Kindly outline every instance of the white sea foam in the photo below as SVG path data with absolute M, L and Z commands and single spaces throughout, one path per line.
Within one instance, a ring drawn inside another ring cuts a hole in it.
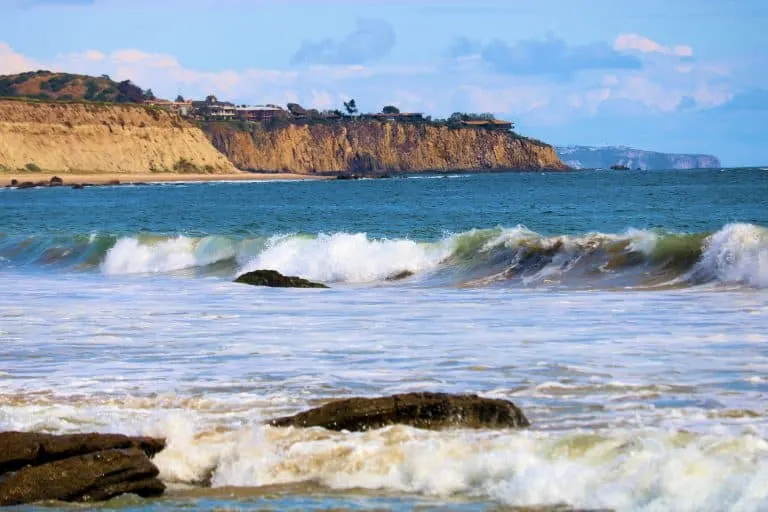
M 362 233 L 340 233 L 311 236 L 293 234 L 274 236 L 267 240 L 258 238 L 238 240 L 229 237 L 213 236 L 198 239 L 182 236 L 171 238 L 122 238 L 107 252 L 101 265 L 102 271 L 107 274 L 159 273 L 204 266 L 224 260 L 236 260 L 242 272 L 260 269 L 272 269 L 287 274 L 325 282 L 350 283 L 370 283 L 384 280 L 393 275 L 406 271 L 416 274 L 431 271 L 451 261 L 445 260 L 457 252 L 477 266 L 500 249 L 509 250 L 507 264 L 512 268 L 533 249 L 548 252 L 546 264 L 522 276 L 522 283 L 528 286 L 536 286 L 546 282 L 557 282 L 586 256 L 591 257 L 614 242 L 627 242 L 623 251 L 638 252 L 651 257 L 660 241 L 666 236 L 658 232 L 632 229 L 620 234 L 591 233 L 580 235 L 545 236 L 518 225 L 514 228 L 490 230 L 475 230 L 448 236 L 437 242 L 418 242 L 406 239 L 373 239 Z M 750 224 L 730 224 L 707 238 L 700 261 L 688 272 L 675 278 L 672 282 L 744 284 L 760 288 L 768 287 L 768 229 Z
M 208 265 L 223 260 L 235 257 L 237 249 L 235 243 L 219 237 L 208 237 L 200 239 L 195 239 L 183 236 L 173 238 L 154 241 L 143 242 L 136 238 L 121 238 L 107 253 L 101 266 L 103 272 L 107 274 L 123 274 L 160 273 Z
M 764 228 L 750 224 L 742 224 L 729 224 L 710 237 L 707 241 L 705 250 L 700 261 L 693 270 L 693 274 L 697 273 L 714 276 L 720 281 L 726 283 L 742 283 L 752 286 L 762 288 L 768 287 L 768 230 Z
M 214 487 L 231 486 L 246 487 L 314 481 L 334 489 L 362 488 L 446 497 L 460 495 L 491 498 L 514 506 L 565 503 L 580 507 L 608 507 L 620 510 L 679 511 L 762 510 L 768 498 L 768 442 L 748 434 L 731 437 L 716 437 L 657 431 L 616 431 L 609 434 L 556 434 L 537 432 L 428 432 L 400 426 L 364 433 L 334 433 L 319 429 L 279 429 L 255 427 L 227 433 L 199 436 L 170 434 L 169 448 L 154 459 L 164 479 L 173 482 L 196 482 L 210 477 Z
M 270 269 L 291 275 L 298 275 L 309 279 L 330 282 L 366 283 L 383 280 L 394 274 L 405 271 L 417 273 L 434 268 L 451 252 L 450 244 L 427 244 L 406 240 L 376 240 L 368 238 L 364 233 L 350 234 L 339 233 L 330 235 L 320 235 L 314 238 L 297 236 L 275 237 L 269 241 L 265 250 L 246 264 L 243 270 Z

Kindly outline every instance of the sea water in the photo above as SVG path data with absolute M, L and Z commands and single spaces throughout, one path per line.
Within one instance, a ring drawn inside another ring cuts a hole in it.
M 159 501 L 118 498 L 110 506 L 123 509 L 160 510 L 199 508 L 260 509 L 352 508 L 485 510 L 503 506 L 552 505 L 651 511 L 768 511 L 768 175 L 758 168 L 715 171 L 516 173 L 319 182 L 173 184 L 103 188 L 0 191 L 0 431 L 14 429 L 61 433 L 100 431 L 167 437 L 169 447 L 154 459 L 170 491 Z M 412 391 L 472 393 L 515 401 L 534 424 L 527 431 L 453 430 L 433 432 L 398 426 L 362 433 L 264 427 L 263 421 L 348 396 L 373 396 Z M 261 267 L 328 283 L 331 290 L 267 289 L 232 283 L 237 274 Z

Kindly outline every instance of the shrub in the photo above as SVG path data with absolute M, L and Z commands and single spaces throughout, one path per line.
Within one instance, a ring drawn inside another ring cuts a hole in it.
M 39 166 L 38 166 L 34 163 L 30 162 L 25 165 L 25 169 L 28 171 L 33 172 L 41 172 L 41 170 Z
M 173 171 L 180 173 L 192 173 L 199 172 L 199 168 L 194 164 L 185 158 L 180 158 L 173 166 Z

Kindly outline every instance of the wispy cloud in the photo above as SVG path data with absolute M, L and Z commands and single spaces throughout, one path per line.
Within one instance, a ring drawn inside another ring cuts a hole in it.
M 635 51 L 643 53 L 656 53 L 664 55 L 683 57 L 693 57 L 693 47 L 686 45 L 666 46 L 649 38 L 636 34 L 622 34 L 617 37 L 614 43 L 614 49 L 618 51 Z
M 457 38 L 448 51 L 454 58 L 465 58 L 473 56 L 492 70 L 499 73 L 518 75 L 550 75 L 569 76 L 578 71 L 609 69 L 639 69 L 642 65 L 641 61 L 634 56 L 620 53 L 608 44 L 603 42 L 571 46 L 564 41 L 553 36 L 542 39 L 525 39 L 512 44 L 496 39 L 485 45 L 465 38 Z
M 365 64 L 379 60 L 386 56 L 396 44 L 396 35 L 392 26 L 386 20 L 370 19 L 358 19 L 356 28 L 339 41 L 330 38 L 320 41 L 304 41 L 292 59 L 293 64 L 321 64 L 338 65 Z

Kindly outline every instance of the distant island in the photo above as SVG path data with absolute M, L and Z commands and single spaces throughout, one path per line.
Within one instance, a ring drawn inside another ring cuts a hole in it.
M 306 176 L 361 175 L 384 175 L 397 172 L 525 170 L 567 170 L 551 145 L 516 134 L 513 122 L 497 119 L 491 114 L 455 113 L 445 119 L 435 119 L 421 113 L 402 112 L 394 105 L 383 106 L 381 112 L 360 113 L 354 99 L 344 102 L 342 110 L 319 111 L 293 103 L 286 105 L 240 105 L 218 99 L 214 94 L 198 100 L 178 96 L 173 100 L 161 99 L 129 81 L 114 82 L 107 74 L 99 77 L 42 71 L 0 77 L 0 135 L 7 150 L 0 154 L 0 172 L 7 175 L 22 172 L 30 173 L 143 174 L 151 173 L 216 175 L 243 172 Z
M 565 164 L 575 169 L 598 168 L 620 170 L 636 169 L 643 170 L 683 169 L 706 168 L 721 168 L 721 161 L 716 157 L 711 155 L 697 154 L 679 154 L 665 153 L 635 149 L 623 146 L 592 147 L 588 146 L 557 146 L 556 150 Z

